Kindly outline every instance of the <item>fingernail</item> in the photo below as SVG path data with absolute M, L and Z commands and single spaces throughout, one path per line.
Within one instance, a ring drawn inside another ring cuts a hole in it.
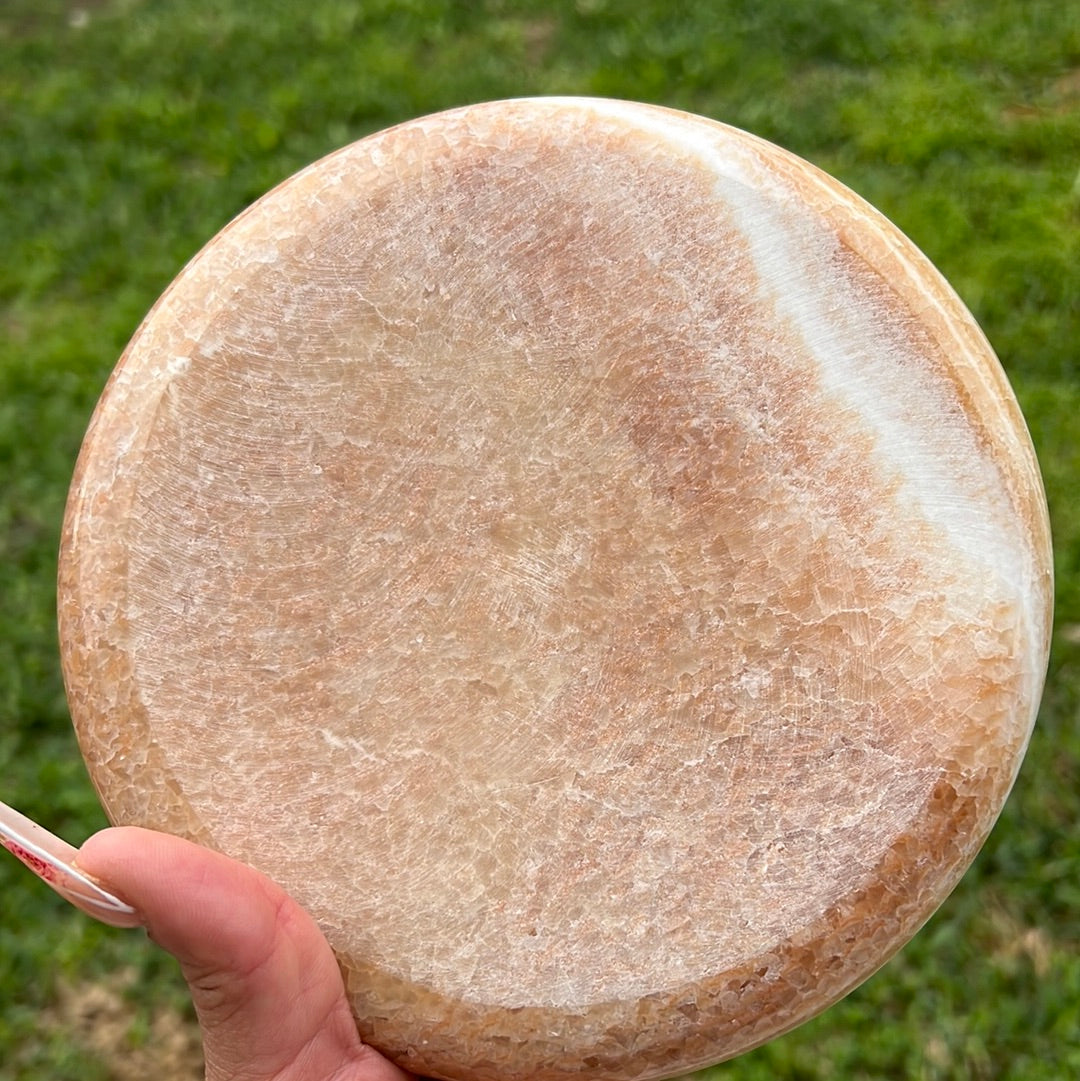
M 107 924 L 118 927 L 139 927 L 143 922 L 136 910 L 75 866 L 77 849 L 0 801 L 0 843 L 51 888 L 80 910 Z

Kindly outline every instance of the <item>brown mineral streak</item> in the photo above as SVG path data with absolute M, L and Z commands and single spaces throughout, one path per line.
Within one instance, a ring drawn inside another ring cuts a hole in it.
M 394 128 L 316 163 L 247 211 L 196 257 L 140 328 L 102 398 L 76 471 L 65 527 L 59 596 L 66 679 L 80 742 L 110 818 L 186 833 L 270 872 L 316 915 L 338 953 L 362 1036 L 419 1074 L 464 1080 L 658 1077 L 691 1070 L 757 1045 L 834 1001 L 885 961 L 936 908 L 974 856 L 1008 793 L 1034 716 L 1045 658 L 1049 563 L 1041 489 L 1024 426 L 995 360 L 959 303 L 897 231 L 812 167 L 731 129 L 645 106 L 535 100 L 480 106 Z M 719 195 L 712 162 L 655 130 L 657 116 L 759 163 L 763 190 L 837 237 L 833 289 L 884 318 L 876 344 L 921 369 L 921 408 L 964 419 L 955 481 L 961 488 L 990 460 L 1019 522 L 1000 523 L 1021 584 L 994 580 L 916 505 L 888 440 L 825 385 L 823 362 L 776 304 L 733 213 Z

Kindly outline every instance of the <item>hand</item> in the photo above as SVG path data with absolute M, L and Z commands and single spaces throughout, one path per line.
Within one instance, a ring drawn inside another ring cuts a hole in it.
M 360 1040 L 346 1000 L 343 982 L 332 951 L 312 918 L 279 887 L 248 866 L 173 836 L 131 827 L 106 829 L 87 840 L 78 853 L 77 865 L 137 908 L 152 940 L 177 958 L 190 989 L 202 1031 L 207 1081 L 410 1081 L 410 1076 Z

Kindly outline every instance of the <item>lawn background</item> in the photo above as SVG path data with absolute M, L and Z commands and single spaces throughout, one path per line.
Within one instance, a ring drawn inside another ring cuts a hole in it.
M 104 824 L 71 733 L 56 658 L 54 581 L 59 520 L 79 441 L 106 376 L 139 320 L 186 260 L 238 211 L 293 171 L 341 145 L 402 119 L 473 101 L 530 94 L 589 94 L 651 101 L 699 112 L 753 131 L 815 162 L 877 205 L 916 241 L 952 282 L 994 343 L 1025 410 L 1044 471 L 1055 532 L 1058 608 L 1046 698 L 1022 775 L 993 836 L 956 892 L 907 949 L 841 1004 L 786 1037 L 708 1073 L 712 1079 L 1064 1079 L 1080 1076 L 1080 736 L 1080 371 L 1080 5 L 1070 0 L 758 0 L 721 4 L 673 2 L 345 2 L 341 0 L 0 0 L 0 758 L 1 796 L 76 843 Z M 0 861 L 0 1081 L 118 1081 L 156 1074 L 159 1081 L 198 1076 L 189 1011 L 175 967 L 139 935 L 100 928 L 71 911 L 7 857 Z

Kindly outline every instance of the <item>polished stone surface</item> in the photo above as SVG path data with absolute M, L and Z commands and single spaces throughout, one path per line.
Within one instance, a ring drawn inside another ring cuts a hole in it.
M 362 1036 L 412 1070 L 462 1081 L 664 1077 L 731 1056 L 799 1023 L 863 980 L 909 938 L 952 888 L 991 828 L 1016 774 L 1042 692 L 1051 604 L 1049 533 L 1039 473 L 1018 407 L 991 349 L 954 293 L 906 238 L 848 190 L 783 150 L 708 120 L 638 104 L 552 99 L 482 105 L 409 123 L 346 148 L 290 179 L 234 221 L 185 269 L 133 338 L 97 410 L 72 486 L 61 563 L 61 632 L 71 708 L 88 765 L 111 819 L 177 832 L 238 856 L 276 878 L 315 915 L 339 955 Z

